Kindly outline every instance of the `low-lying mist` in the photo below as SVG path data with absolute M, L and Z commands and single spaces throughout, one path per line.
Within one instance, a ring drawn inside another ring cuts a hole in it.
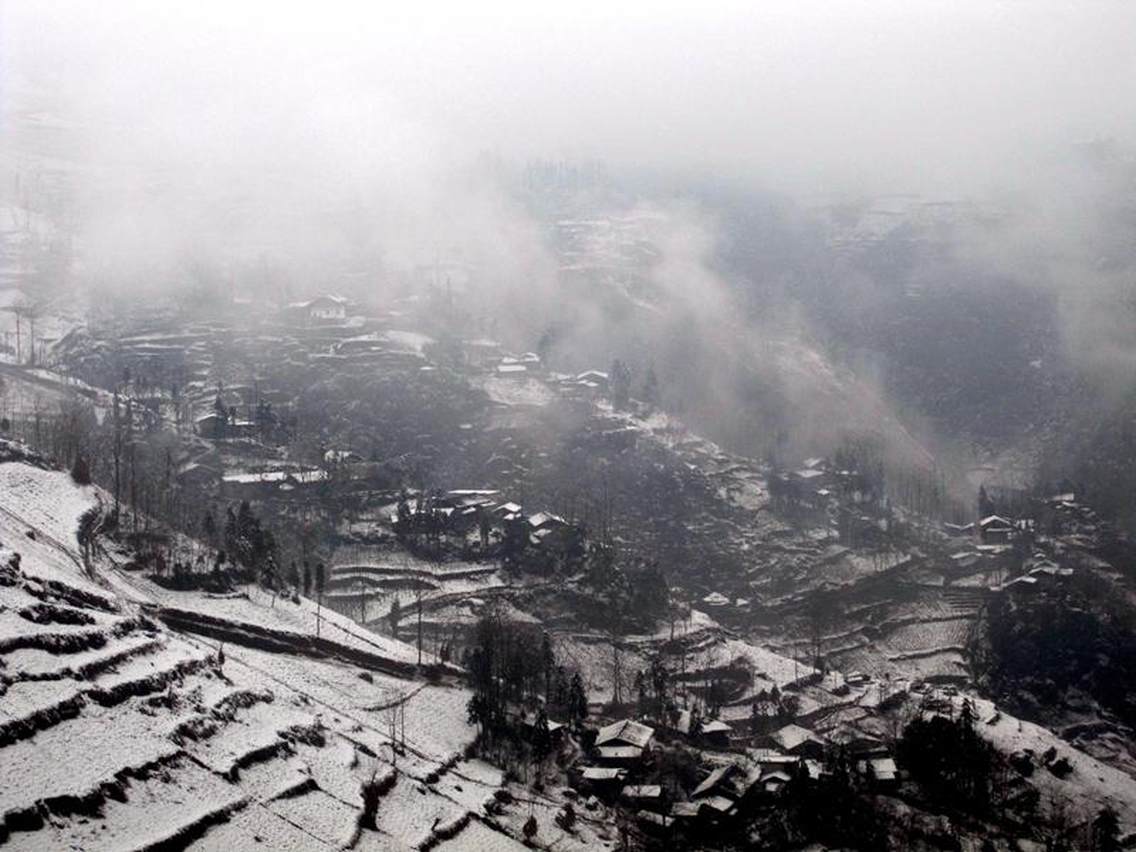
M 1063 382 L 1086 383 L 1107 399 L 1126 399 L 1131 384 L 1133 124 L 1135 14 L 1127 4 L 770 4 L 766 7 L 610 9 L 587 3 L 546 13 L 503 5 L 472 12 L 430 4 L 389 14 L 356 4 L 197 4 L 191 9 L 120 3 L 29 3 L 3 10 L 3 203 L 42 246 L 22 280 L 31 298 L 80 294 L 92 308 L 123 300 L 251 298 L 274 303 L 334 291 L 380 306 L 406 294 L 417 270 L 444 261 L 474 271 L 449 334 L 493 334 L 519 350 L 543 347 L 554 369 L 606 368 L 617 357 L 631 364 L 637 385 L 654 369 L 664 405 L 737 450 L 786 458 L 831 450 L 847 432 L 879 432 L 905 461 L 925 465 L 932 455 L 973 460 L 972 440 L 996 455 L 1052 413 L 1033 404 Z M 578 164 L 604 162 L 597 180 L 548 184 L 531 180 L 533 162 Z M 591 239 L 565 253 L 563 221 L 609 219 L 612 240 Z M 888 230 L 866 228 L 883 200 L 896 217 Z M 960 213 L 945 221 L 923 202 L 951 202 Z M 997 389 L 1018 386 L 1026 405 Z

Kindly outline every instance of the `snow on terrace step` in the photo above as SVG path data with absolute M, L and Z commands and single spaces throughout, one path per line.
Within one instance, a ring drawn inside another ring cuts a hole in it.
M 298 797 L 318 788 L 318 784 L 308 771 L 306 763 L 294 754 L 286 757 L 282 756 L 278 759 L 247 765 L 240 770 L 238 782 L 241 789 L 250 799 L 261 803 Z
M 55 681 L 23 681 L 10 684 L 0 703 L 0 749 L 22 739 L 33 736 L 36 732 L 53 726 L 66 719 L 73 718 L 78 714 L 85 703 L 84 686 L 76 682 L 63 683 Z
M 360 809 L 353 804 L 357 801 L 361 803 L 356 790 L 351 804 L 318 788 L 297 797 L 264 803 L 263 807 L 274 816 L 308 832 L 320 843 L 339 849 L 347 848 L 356 831 Z M 399 845 L 390 846 L 389 841 L 384 850 L 399 849 Z
M 381 801 L 376 820 L 376 825 L 379 831 L 390 835 L 413 847 L 418 847 L 430 838 L 438 825 L 451 824 L 467 815 L 469 811 L 440 795 L 421 794 L 416 784 L 406 783 L 407 779 L 400 779 Z M 368 848 L 362 842 L 359 848 Z
M 177 758 L 181 749 L 167 737 L 168 725 L 129 706 L 112 711 L 89 707 L 77 717 L 39 732 L 32 739 L 19 740 L 1 751 L 6 779 L 19 779 L 19 784 L 7 783 L 0 786 L 0 836 L 15 829 L 35 829 L 41 824 L 43 812 L 58 815 L 94 812 L 111 797 L 122 797 L 129 779 L 155 770 Z
M 211 737 L 197 742 L 187 744 L 187 751 L 202 763 L 218 774 L 235 781 L 243 768 L 274 759 L 289 751 L 290 745 L 287 736 L 290 729 L 296 726 L 310 726 L 314 721 L 312 715 L 274 704 L 258 704 L 251 708 L 237 720 L 231 721 Z
M 81 813 L 62 818 L 56 817 L 38 831 L 13 833 L 8 844 L 14 849 L 38 850 L 47 848 L 70 849 L 122 849 L 139 850 L 180 849 L 205 836 L 211 826 L 223 822 L 249 803 L 242 792 L 207 770 L 183 758 L 172 761 L 147 777 L 130 781 L 124 799 L 109 798 L 101 804 L 99 818 L 92 819 Z
M 214 659 L 212 651 L 178 643 L 178 645 L 164 645 L 158 653 L 126 660 L 116 671 L 98 676 L 86 692 L 95 701 L 105 706 L 117 705 L 130 697 L 151 694 L 161 690 L 174 681 L 203 667 Z
M 494 852 L 523 852 L 529 848 L 519 841 L 489 827 L 479 820 L 475 819 L 470 821 L 463 831 L 453 837 L 442 840 L 432 848 L 437 852 L 464 852 L 464 850 L 494 850 Z
M 0 610 L 0 655 L 24 648 L 36 648 L 57 654 L 74 653 L 104 647 L 112 631 L 104 624 L 83 625 L 46 623 L 39 623 L 27 620 L 11 609 Z
M 149 694 L 202 665 L 203 655 L 199 652 L 186 656 L 170 651 L 167 659 L 158 661 L 139 656 L 166 648 L 163 642 L 153 637 L 133 636 L 120 644 L 95 652 L 86 652 L 62 658 L 43 652 L 24 651 L 8 656 L 26 664 L 48 665 L 53 661 L 68 667 L 65 671 L 73 671 L 72 663 L 77 659 L 81 670 L 94 674 L 104 671 L 92 682 L 71 677 L 35 677 L 43 672 L 31 671 L 31 677 L 19 679 L 30 672 L 26 669 L 13 669 L 16 680 L 8 685 L 0 705 L 0 749 L 77 716 L 90 699 L 105 706 L 117 704 L 132 696 Z M 112 665 L 121 666 L 117 672 L 104 673 Z
M 88 679 L 131 658 L 142 656 L 161 647 L 164 643 L 155 635 L 138 634 L 125 637 L 104 647 L 62 656 L 36 648 L 21 649 L 5 655 L 8 672 L 18 680 L 29 680 Z
M 203 838 L 190 845 L 190 849 L 215 850 L 240 850 L 259 849 L 282 852 L 338 852 L 343 844 L 337 839 L 327 840 L 312 833 L 310 826 L 285 813 L 275 814 L 266 803 L 254 802 L 247 807 L 236 812 L 225 822 L 211 827 Z

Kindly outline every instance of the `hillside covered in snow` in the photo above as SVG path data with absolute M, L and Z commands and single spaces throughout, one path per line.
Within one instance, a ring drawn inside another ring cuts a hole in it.
M 551 799 L 485 813 L 485 802 L 509 799 L 501 771 L 462 755 L 476 733 L 466 719 L 467 693 L 450 668 L 433 662 L 417 667 L 413 649 L 387 637 L 380 637 L 325 609 L 320 615 L 320 638 L 316 637 L 315 605 L 253 592 L 216 597 L 171 593 L 121 569 L 104 556 L 90 556 L 77 540 L 81 517 L 98 507 L 102 494 L 30 459 L 0 463 L 0 765 L 5 781 L 0 790 L 0 845 L 13 849 L 416 849 L 519 848 L 520 824 L 531 809 L 554 810 Z M 556 844 L 558 848 L 586 847 L 594 837 L 586 826 Z M 364 786 L 380 791 L 373 813 L 364 814 Z

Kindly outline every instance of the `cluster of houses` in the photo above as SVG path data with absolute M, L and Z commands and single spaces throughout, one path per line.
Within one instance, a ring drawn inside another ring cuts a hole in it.
M 494 371 L 496 375 L 504 377 L 526 377 L 532 373 L 539 371 L 541 364 L 541 359 L 536 353 L 528 352 L 518 356 L 503 356 L 496 365 Z
M 487 547 L 492 539 L 512 538 L 523 542 L 524 546 L 551 554 L 563 554 L 583 544 L 584 529 L 554 513 L 543 511 L 527 514 L 519 503 L 503 499 L 501 492 L 495 489 L 453 489 L 436 495 L 404 495 L 397 509 L 391 513 L 389 520 L 396 531 L 413 532 L 429 529 L 450 535 L 478 534 L 482 547 Z
M 521 379 L 536 376 L 548 382 L 561 396 L 571 399 L 595 399 L 608 395 L 610 386 L 608 372 L 592 369 L 575 374 L 544 371 L 541 357 L 536 353 L 528 352 L 518 355 L 502 354 L 499 344 L 492 341 L 474 340 L 463 344 L 467 364 L 491 370 L 496 377 Z M 490 349 L 489 344 L 493 344 L 496 349 Z
M 1012 518 L 992 513 L 971 524 L 944 524 L 944 533 L 962 546 L 950 555 L 949 563 L 954 575 L 961 576 L 982 572 L 995 578 L 989 589 L 995 592 L 1010 591 L 1027 592 L 1072 576 L 1075 569 L 1062 563 L 1061 549 L 1071 544 L 1092 547 L 1103 524 L 1092 508 L 1079 504 L 1072 492 L 1063 492 L 1041 500 L 1034 500 L 1031 508 L 1032 518 Z M 1038 542 L 1047 534 L 1051 542 L 1022 559 L 1020 544 Z
M 691 732 L 689 711 L 678 721 L 668 733 L 706 747 L 707 773 L 695 787 L 684 794 L 676 788 L 673 780 L 655 771 L 657 754 L 671 746 L 656 739 L 656 729 L 631 719 L 618 720 L 597 730 L 587 764 L 574 767 L 576 783 L 583 791 L 633 810 L 641 827 L 648 832 L 710 830 L 746 815 L 781 792 L 795 777 L 820 778 L 831 770 L 825 754 L 834 746 L 842 748 L 850 770 L 882 790 L 893 788 L 899 779 L 896 763 L 882 742 L 868 736 L 845 734 L 827 741 L 808 729 L 794 724 L 786 725 L 759 739 L 755 747 L 732 753 L 713 750 L 713 742 L 724 744 L 729 725 L 702 724 Z
M 800 467 L 791 471 L 773 472 L 768 476 L 767 484 L 771 501 L 783 510 L 803 514 L 817 524 L 827 525 L 836 530 L 842 540 L 863 544 L 882 543 L 886 537 L 887 521 L 871 508 L 879 496 L 870 479 L 858 470 L 843 468 L 820 456 L 805 459 Z
M 943 528 L 949 537 L 961 539 L 974 539 L 983 544 L 1009 544 L 1020 534 L 1032 530 L 1032 521 L 1027 519 L 1013 520 L 997 514 L 991 514 L 977 521 L 964 524 L 944 523 Z

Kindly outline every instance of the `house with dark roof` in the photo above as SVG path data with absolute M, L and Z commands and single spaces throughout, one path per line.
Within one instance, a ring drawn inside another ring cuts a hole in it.
M 1009 541 L 1013 536 L 1016 530 L 1014 523 L 1007 518 L 997 515 L 990 515 L 978 521 L 978 527 L 982 541 L 989 544 L 1004 543 Z

